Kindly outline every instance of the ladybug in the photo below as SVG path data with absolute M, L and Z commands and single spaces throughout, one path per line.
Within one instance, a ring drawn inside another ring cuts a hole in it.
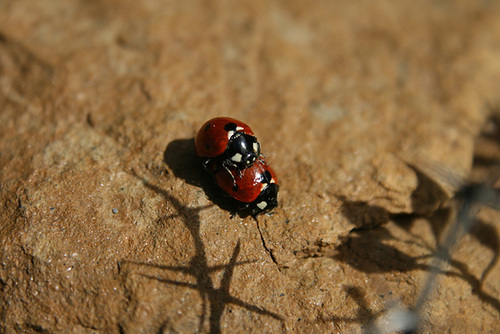
M 257 159 L 253 165 L 241 171 L 239 171 L 234 168 L 221 168 L 221 162 L 216 160 L 211 162 L 210 167 L 212 173 L 218 186 L 229 195 L 235 199 L 244 203 L 242 210 L 249 208 L 251 216 L 255 216 L 261 213 L 269 211 L 277 207 L 278 203 L 278 194 L 279 188 L 277 176 L 271 167 L 262 159 Z
M 201 157 L 207 158 L 204 163 L 205 168 L 209 164 L 210 160 L 216 157 L 221 157 L 223 167 L 226 168 L 232 167 L 241 170 L 250 167 L 261 156 L 260 145 L 253 132 L 248 125 L 238 120 L 227 117 L 217 117 L 208 121 L 201 127 L 196 136 L 195 141 L 195 150 L 197 155 Z

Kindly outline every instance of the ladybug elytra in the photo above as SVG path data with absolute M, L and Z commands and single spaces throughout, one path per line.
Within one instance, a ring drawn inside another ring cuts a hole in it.
M 279 188 L 277 176 L 270 166 L 264 161 L 260 145 L 250 127 L 244 123 L 235 119 L 227 117 L 217 117 L 206 122 L 199 130 L 195 139 L 195 150 L 197 155 L 203 158 L 203 167 L 212 174 L 218 186 L 230 196 L 243 203 L 242 209 L 249 209 L 253 217 L 263 212 L 269 211 L 277 207 L 278 203 L 277 199 Z
M 217 185 L 230 196 L 239 201 L 244 203 L 243 209 L 249 208 L 251 215 L 255 216 L 263 212 L 267 212 L 277 207 L 278 203 L 278 194 L 279 188 L 277 176 L 271 167 L 263 159 L 258 159 L 252 166 L 240 171 L 233 168 L 228 169 L 224 168 L 220 168 L 220 164 L 216 159 L 211 163 L 209 167 L 214 176 Z
M 253 132 L 247 124 L 229 117 L 217 117 L 208 121 L 201 127 L 196 136 L 195 141 L 195 149 L 198 156 L 210 159 L 217 157 L 222 157 L 222 163 L 224 167 L 228 166 L 236 168 L 241 170 L 250 167 L 260 156 L 260 146 Z

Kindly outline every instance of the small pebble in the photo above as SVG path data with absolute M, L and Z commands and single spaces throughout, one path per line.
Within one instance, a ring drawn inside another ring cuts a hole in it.
M 113 207 L 112 211 L 114 214 L 118 213 L 118 209 L 114 208 Z

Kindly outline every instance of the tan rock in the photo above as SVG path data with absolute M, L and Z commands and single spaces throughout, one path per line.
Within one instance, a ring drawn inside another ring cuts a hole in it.
M 359 332 L 375 324 L 389 328 L 393 305 L 413 306 L 430 271 L 446 221 L 453 222 L 451 204 L 444 205 L 470 175 L 475 151 L 478 158 L 470 178 L 478 182 L 489 181 L 500 156 L 494 121 L 488 121 L 498 104 L 500 8 L 494 1 L 419 2 L 193 1 L 64 1 L 38 2 L 20 0 L 0 2 L 0 332 L 148 333 Z M 498 332 L 500 307 L 498 213 L 489 208 L 479 212 L 479 223 L 460 242 L 421 315 L 424 332 Z M 272 216 L 228 218 L 235 204 L 223 197 L 194 155 L 192 138 L 201 123 L 219 114 L 242 119 L 252 127 L 280 181 L 280 205 Z M 487 132 L 475 149 L 474 143 L 485 123 Z

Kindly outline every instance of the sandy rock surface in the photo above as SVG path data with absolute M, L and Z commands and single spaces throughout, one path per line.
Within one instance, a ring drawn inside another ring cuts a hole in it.
M 433 259 L 447 228 L 454 220 L 457 202 L 449 201 L 465 180 L 493 183 L 499 176 L 500 140 L 498 116 L 500 71 L 500 5 L 494 1 L 342 1 L 320 2 L 296 1 L 36 1 L 0 1 L 0 331 L 7 333 L 282 333 L 352 333 L 390 327 L 389 310 L 396 305 L 413 306 L 434 267 Z M 434 292 L 422 309 L 420 330 L 437 333 L 499 332 L 500 296 L 500 215 L 492 209 L 480 209 L 475 226 L 456 244 L 451 261 L 438 273 Z M 280 204 L 273 215 L 229 218 L 235 204 L 220 193 L 194 154 L 193 137 L 207 119 L 223 115 L 243 120 L 252 127 L 280 181 Z

